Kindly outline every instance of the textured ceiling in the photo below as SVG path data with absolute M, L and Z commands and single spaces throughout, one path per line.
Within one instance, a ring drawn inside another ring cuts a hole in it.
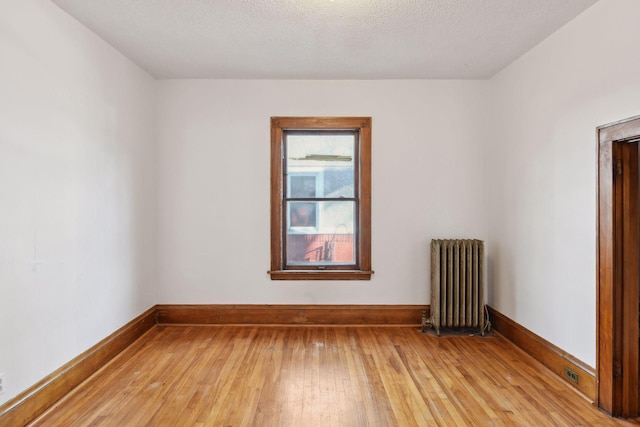
M 157 78 L 330 79 L 446 78 L 450 79 L 489 78 L 597 1 L 595 0 L 52 0 L 60 7 Z

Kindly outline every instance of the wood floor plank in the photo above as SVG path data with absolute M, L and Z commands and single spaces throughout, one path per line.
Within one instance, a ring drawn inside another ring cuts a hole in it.
M 599 426 L 640 425 L 636 420 L 620 420 L 609 418 L 550 371 L 501 337 L 436 336 L 421 333 L 414 327 L 281 326 L 183 325 L 158 325 L 35 421 L 32 426 L 317 426 L 474 426 L 483 425 L 506 426 L 577 425 Z

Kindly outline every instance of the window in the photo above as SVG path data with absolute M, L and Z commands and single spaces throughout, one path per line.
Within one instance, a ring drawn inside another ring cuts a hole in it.
M 371 265 L 371 118 L 357 117 L 333 118 L 297 117 L 273 117 L 271 121 L 271 269 L 269 273 L 274 280 L 369 280 L 372 274 Z

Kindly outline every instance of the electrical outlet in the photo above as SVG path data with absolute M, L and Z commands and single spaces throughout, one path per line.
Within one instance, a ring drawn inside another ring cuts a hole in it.
M 3 395 L 5 392 L 6 388 L 5 375 L 4 373 L 0 373 L 0 395 Z
M 570 381 L 576 384 L 578 384 L 578 373 L 572 370 L 567 367 L 564 367 L 565 377 Z

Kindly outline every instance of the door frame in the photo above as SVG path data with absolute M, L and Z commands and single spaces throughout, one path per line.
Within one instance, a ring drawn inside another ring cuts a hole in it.
M 640 116 L 597 127 L 597 175 L 596 307 L 596 339 L 597 343 L 596 356 L 596 405 L 613 416 L 634 417 L 639 416 L 638 375 L 639 364 L 638 331 L 638 285 L 633 290 L 632 281 L 623 279 L 625 271 L 622 260 L 623 233 L 621 227 L 625 220 L 629 222 L 629 212 L 622 212 L 620 194 L 616 195 L 616 175 L 622 172 L 618 163 L 621 143 L 638 143 L 640 139 Z M 638 158 L 633 159 L 637 168 Z M 624 287 L 624 283 L 628 284 L 626 293 Z M 636 189 L 639 184 L 635 182 Z

